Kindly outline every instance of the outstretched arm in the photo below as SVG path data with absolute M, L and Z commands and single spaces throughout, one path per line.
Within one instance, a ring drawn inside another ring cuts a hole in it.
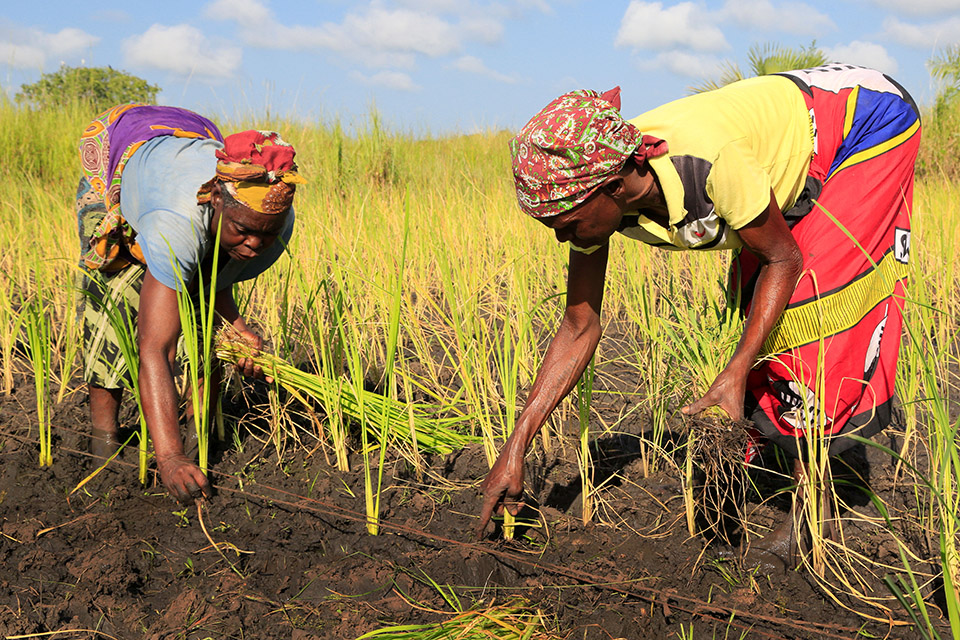
M 143 409 L 150 435 L 155 447 L 158 468 L 163 484 L 178 501 L 185 502 L 203 495 L 209 497 L 212 493 L 209 481 L 199 468 L 184 455 L 178 420 L 179 400 L 174 380 L 173 367 L 177 343 L 181 330 L 176 291 L 157 281 L 148 268 L 145 273 L 141 290 L 138 319 L 140 358 L 139 382 L 141 386 Z
M 481 487 L 484 496 L 477 536 L 482 536 L 493 514 L 502 512 L 505 502 L 518 500 L 522 493 L 524 474 L 524 457 L 530 444 L 550 414 L 579 380 L 595 351 L 601 335 L 600 316 L 609 246 L 605 245 L 590 255 L 571 251 L 566 308 L 561 324 L 546 353 L 539 372 L 514 429 Z
M 762 214 L 738 231 L 744 246 L 757 257 L 761 265 L 750 310 L 747 316 L 741 338 L 730 361 L 703 396 L 681 409 L 685 415 L 695 414 L 710 406 L 719 406 L 734 420 L 742 420 L 747 375 L 754 364 L 762 346 L 780 317 L 795 288 L 803 267 L 803 256 L 785 221 L 772 191 L 770 204 Z

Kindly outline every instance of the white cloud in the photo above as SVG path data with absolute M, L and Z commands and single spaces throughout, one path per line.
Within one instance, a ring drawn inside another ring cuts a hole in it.
M 960 0 L 911 0 L 909 3 L 902 0 L 870 0 L 870 3 L 876 6 L 903 14 L 922 15 L 930 15 L 943 14 L 951 12 L 960 12 Z
M 204 9 L 204 16 L 220 20 L 231 20 L 243 25 L 252 26 L 269 24 L 273 22 L 271 11 L 258 0 L 215 0 Z
M 393 71 L 382 71 L 369 76 L 356 72 L 351 73 L 351 77 L 364 84 L 375 86 L 381 86 L 392 89 L 403 91 L 415 91 L 420 89 L 421 87 L 415 84 L 410 76 L 405 73 Z
M 493 70 L 486 66 L 484 62 L 477 57 L 468 55 L 458 58 L 452 65 L 454 68 L 464 72 L 471 73 L 487 77 L 502 83 L 512 84 L 517 82 L 516 78 Z
M 728 0 L 718 14 L 718 18 L 731 20 L 745 27 L 799 34 L 817 35 L 828 29 L 835 29 L 836 26 L 829 16 L 802 2 L 787 2 L 775 5 L 769 0 Z
M 840 45 L 832 47 L 822 47 L 823 52 L 831 62 L 841 62 L 865 66 L 882 71 L 891 75 L 896 74 L 898 70 L 898 63 L 893 57 L 889 55 L 883 46 L 875 43 L 858 41 L 854 41 L 846 45 Z
M 663 52 L 652 58 L 644 59 L 637 62 L 639 68 L 647 70 L 666 70 L 678 75 L 695 79 L 711 78 L 720 74 L 723 62 L 717 56 L 693 54 L 682 51 L 668 51 Z
M 502 22 L 493 18 L 487 16 L 485 17 L 466 17 L 461 20 L 458 27 L 463 39 L 491 44 L 498 42 L 502 39 L 504 28 Z
M 12 43 L 13 42 L 0 41 L 0 64 L 8 65 L 14 68 L 25 69 L 44 69 L 46 58 L 46 54 L 41 47 Z
M 460 0 L 398 0 L 398 4 L 414 10 L 441 13 L 455 13 L 464 8 L 468 3 Z
M 960 42 L 960 17 L 955 16 L 932 23 L 918 24 L 904 22 L 896 18 L 887 18 L 883 24 L 884 36 L 900 44 L 926 50 L 937 47 L 949 46 Z
M 34 28 L 7 27 L 0 31 L 0 64 L 8 65 L 14 68 L 29 69 L 44 69 L 50 63 L 57 64 L 68 61 L 86 52 L 100 41 L 100 38 L 75 28 L 66 28 L 54 33 L 46 33 Z
M 207 17 L 235 22 L 239 27 L 239 35 L 245 44 L 262 48 L 298 50 L 331 50 L 375 68 L 411 68 L 417 55 L 440 57 L 459 53 L 465 40 L 491 42 L 499 40 L 503 32 L 502 23 L 488 15 L 480 16 L 458 5 L 449 5 L 468 14 L 455 23 L 419 7 L 429 8 L 434 11 L 447 7 L 447 3 L 423 1 L 406 3 L 419 8 L 385 9 L 378 3 L 348 13 L 340 23 L 328 22 L 315 26 L 304 25 L 288 26 L 281 24 L 261 0 L 215 0 L 204 10 Z
M 622 19 L 620 27 L 614 42 L 614 46 L 651 50 L 664 50 L 680 46 L 699 51 L 717 51 L 725 49 L 729 46 L 721 30 L 714 25 L 708 13 L 698 6 L 690 2 L 682 2 L 664 9 L 662 2 L 646 2 L 639 0 L 632 0 Z
M 195 75 L 211 77 L 231 77 L 241 64 L 242 52 L 241 48 L 224 43 L 212 43 L 200 30 L 188 25 L 178 25 L 170 27 L 154 23 L 145 33 L 127 38 L 123 42 L 122 46 L 126 62 L 133 66 L 152 68 L 171 72 L 181 75 Z
M 392 51 L 421 53 L 434 57 L 452 53 L 458 50 L 460 45 L 458 35 L 452 25 L 433 15 L 409 10 L 388 10 L 373 8 L 362 14 L 350 14 L 346 16 L 342 25 L 328 25 L 327 30 L 338 39 L 350 46 L 371 47 Z

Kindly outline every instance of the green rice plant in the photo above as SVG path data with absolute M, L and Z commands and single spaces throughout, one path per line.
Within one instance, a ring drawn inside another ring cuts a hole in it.
M 469 422 L 472 416 L 437 417 L 448 408 L 435 405 L 399 402 L 362 387 L 358 396 L 354 384 L 343 385 L 337 380 L 306 372 L 274 355 L 257 351 L 225 330 L 218 338 L 216 352 L 218 358 L 226 363 L 234 363 L 243 358 L 249 358 L 279 385 L 305 404 L 308 396 L 319 403 L 328 395 L 338 392 L 344 416 L 359 423 L 363 412 L 369 435 L 376 437 L 385 432 L 390 439 L 409 440 L 409 416 L 412 409 L 416 426 L 418 443 L 423 450 L 432 453 L 447 454 L 464 447 L 479 438 L 461 433 L 459 429 Z M 383 430 L 385 420 L 388 428 Z
M 359 425 L 361 444 L 360 454 L 362 459 L 364 476 L 364 495 L 367 520 L 366 527 L 369 535 L 376 535 L 378 531 L 378 516 L 373 486 L 372 470 L 370 461 L 371 437 L 375 438 L 389 432 L 389 424 L 379 424 L 380 428 L 373 434 L 370 422 L 389 415 L 389 407 L 379 406 L 380 412 L 368 410 L 373 407 L 365 399 L 365 387 L 366 369 L 364 365 L 362 348 L 363 338 L 360 333 L 359 322 L 352 318 L 339 325 L 341 343 L 344 349 L 345 361 L 350 379 L 344 390 L 349 389 L 356 400 L 356 419 Z M 343 271 L 337 268 L 338 286 L 343 290 L 347 289 Z M 343 409 L 343 398 L 341 394 L 340 402 Z
M 138 335 L 134 310 L 129 308 L 126 298 L 115 299 L 106 288 L 98 298 L 85 291 L 82 295 L 91 295 L 102 308 L 117 339 L 117 344 L 126 369 L 126 375 L 117 376 L 131 393 L 137 406 L 139 419 L 138 476 L 141 485 L 146 486 L 148 479 L 149 447 L 149 433 L 144 412 L 139 382 L 139 349 L 137 339 Z
M 188 399 L 193 409 L 194 426 L 197 435 L 198 453 L 198 466 L 205 475 L 208 470 L 208 464 L 213 372 L 214 339 L 216 332 L 216 320 L 215 301 L 217 293 L 217 267 L 219 260 L 221 230 L 219 225 L 214 238 L 210 271 L 208 283 L 201 267 L 196 274 L 198 292 L 195 303 L 189 289 L 189 283 L 185 281 L 171 250 L 171 261 L 178 281 L 177 298 L 186 373 Z
M 25 305 L 22 318 L 29 348 L 29 356 L 34 376 L 40 449 L 39 456 L 40 467 L 52 465 L 52 430 L 48 391 L 51 378 L 51 331 L 48 305 L 39 292 Z
M 55 341 L 54 353 L 60 355 L 59 366 L 59 388 L 57 394 L 57 403 L 62 402 L 73 374 L 75 361 L 80 345 L 80 333 L 78 324 L 78 315 L 69 308 L 63 315 L 63 322 L 55 324 L 61 328 Z
M 434 302 L 434 308 L 453 329 L 455 340 L 454 345 L 440 344 L 448 357 L 456 363 L 457 371 L 470 411 L 479 416 L 490 416 L 492 412 L 489 403 L 489 398 L 484 392 L 482 379 L 487 363 L 477 341 L 472 338 L 483 333 L 480 320 L 478 287 L 473 277 L 458 277 L 454 270 L 450 255 L 440 254 L 437 258 L 444 298 L 449 309 L 449 316 Z M 496 435 L 489 420 L 481 419 L 479 423 L 485 455 L 490 468 L 496 460 L 498 448 Z
M 330 281 L 326 280 L 322 283 L 329 312 L 328 319 L 330 326 L 329 331 L 324 331 L 318 323 L 314 324 L 314 330 L 310 332 L 312 352 L 321 372 L 334 384 L 324 387 L 323 396 L 317 399 L 326 410 L 328 428 L 337 463 L 336 467 L 343 472 L 349 470 L 347 439 L 347 425 L 341 404 L 343 380 L 339 373 L 342 369 L 344 359 L 342 339 L 344 331 L 345 314 L 343 296 Z
M 883 501 L 873 492 L 868 491 L 867 495 L 881 516 L 885 525 L 897 547 L 897 551 L 901 564 L 901 571 L 895 574 L 886 574 L 882 581 L 913 622 L 915 630 L 926 640 L 940 640 L 941 636 L 932 621 L 928 605 L 923 593 L 924 586 L 918 580 L 918 573 L 913 569 L 910 557 L 916 558 L 903 541 L 894 531 L 894 518 L 889 512 Z M 875 441 L 851 434 L 851 439 L 879 450 L 901 463 L 911 472 L 921 486 L 929 490 L 932 498 L 939 502 L 945 498 L 937 489 L 934 479 L 927 477 L 907 459 L 901 457 L 899 453 Z M 953 638 L 958 637 L 955 624 L 951 618 L 950 622 Z M 954 511 L 953 516 L 956 520 L 960 515 Z M 948 614 L 951 607 L 948 601 Z M 949 598 L 951 594 L 944 593 Z
M 590 412 L 593 395 L 593 387 L 595 375 L 595 364 L 596 356 L 592 357 L 578 384 L 579 448 L 577 454 L 578 468 L 581 481 L 582 513 L 582 522 L 585 526 L 592 520 L 594 512 L 594 469 L 589 440 L 589 426 Z
M 393 281 L 390 290 L 390 304 L 388 317 L 384 372 L 383 377 L 385 381 L 387 398 L 397 403 L 396 372 L 395 367 L 400 326 L 400 317 L 402 297 L 402 287 L 409 229 L 409 198 L 404 199 L 405 217 L 403 241 Z M 372 514 L 368 512 L 368 517 L 373 517 L 373 522 L 368 522 L 368 532 L 372 535 L 377 535 L 378 531 L 380 502 L 386 454 L 389 438 L 389 405 L 384 402 L 378 442 L 379 448 L 378 470 L 374 501 L 371 508 Z M 411 442 L 416 443 L 416 431 L 415 426 L 410 429 Z M 369 458 L 364 450 L 364 462 Z M 409 423 L 414 424 L 412 418 Z
M 649 409 L 651 417 L 650 436 L 640 438 L 640 455 L 644 476 L 648 477 L 659 470 L 661 461 L 670 459 L 664 453 L 667 431 L 668 419 L 672 413 L 671 406 L 675 404 L 673 388 L 673 377 L 669 375 L 671 350 L 668 344 L 667 325 L 658 308 L 656 283 L 652 277 L 639 279 L 633 294 L 639 304 L 625 305 L 625 312 L 640 332 L 637 341 L 630 350 L 636 357 L 636 365 L 640 378 L 639 382 L 645 395 L 643 402 Z
M 700 311 L 691 292 L 678 290 L 676 281 L 670 280 L 668 284 L 666 302 L 669 308 L 668 320 L 656 330 L 667 338 L 664 343 L 672 361 L 680 364 L 684 377 L 693 382 L 692 387 L 704 393 L 729 362 L 742 330 L 742 323 L 734 300 L 727 300 L 723 307 L 712 299 L 704 312 Z M 682 483 L 682 487 L 688 533 L 692 536 L 697 534 L 696 515 L 699 500 L 696 495 L 696 472 L 701 469 L 704 473 L 702 487 L 731 487 L 738 484 L 738 480 L 731 474 L 743 472 L 738 459 L 746 438 L 745 432 L 737 431 L 736 435 L 740 437 L 740 447 L 728 438 L 717 438 L 717 425 L 708 420 L 698 419 L 693 421 L 687 433 Z M 710 498 L 714 505 L 702 504 L 705 510 L 713 509 L 720 513 L 722 500 Z M 723 434 L 731 435 L 730 430 L 722 429 Z M 722 496 L 728 495 L 724 489 Z
M 15 308 L 13 299 L 10 294 L 11 289 L 6 281 L 0 287 L 0 359 L 2 359 L 2 387 L 4 395 L 8 395 L 13 391 L 14 382 L 13 353 L 23 320 L 23 315 Z
M 502 605 L 481 606 L 448 614 L 446 619 L 438 623 L 398 625 L 384 627 L 360 636 L 355 640 L 446 640 L 452 638 L 464 640 L 488 640 L 492 638 L 499 640 L 548 640 L 556 637 L 546 631 L 546 627 L 542 614 L 538 611 L 533 611 L 528 604 L 521 599 L 514 599 Z
M 945 596 L 949 621 L 954 637 L 960 637 L 960 559 L 957 536 L 960 531 L 960 456 L 956 444 L 960 428 L 960 417 L 951 422 L 949 406 L 942 382 L 947 379 L 942 370 L 943 362 L 930 358 L 924 358 L 922 372 L 922 385 L 926 398 L 925 407 L 930 423 L 928 427 L 931 487 L 935 519 L 935 528 L 939 542 Z M 926 346 L 914 327 L 907 325 L 912 344 Z

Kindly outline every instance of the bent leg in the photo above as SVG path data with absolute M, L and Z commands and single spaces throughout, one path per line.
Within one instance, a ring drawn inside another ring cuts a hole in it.
M 99 460 L 104 460 L 112 455 L 120 445 L 118 434 L 119 423 L 118 419 L 120 406 L 122 398 L 122 388 L 106 388 L 93 384 L 89 384 L 90 413 L 92 425 L 92 438 L 90 448 L 92 454 Z

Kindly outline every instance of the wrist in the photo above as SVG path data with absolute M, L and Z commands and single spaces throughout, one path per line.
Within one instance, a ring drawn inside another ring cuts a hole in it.
M 186 455 L 181 451 L 171 451 L 163 453 L 157 452 L 155 455 L 158 465 L 163 465 L 182 459 L 186 459 Z

